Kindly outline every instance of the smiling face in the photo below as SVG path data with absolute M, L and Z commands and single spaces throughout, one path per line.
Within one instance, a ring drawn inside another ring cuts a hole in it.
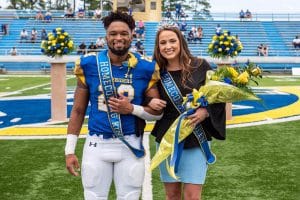
M 180 42 L 178 37 L 175 32 L 167 30 L 160 32 L 159 37 L 158 44 L 160 53 L 162 56 L 163 57 L 169 61 L 167 62 L 173 61 L 171 62 L 178 61 L 179 63 L 180 46 Z
M 113 22 L 108 26 L 107 31 L 106 38 L 107 44 L 109 48 L 112 53 L 118 56 L 124 56 L 128 51 L 131 45 L 132 39 L 132 33 L 129 27 L 126 23 L 120 21 L 116 21 L 114 22 Z

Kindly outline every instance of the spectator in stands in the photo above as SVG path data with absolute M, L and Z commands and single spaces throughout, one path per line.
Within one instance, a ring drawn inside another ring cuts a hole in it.
M 262 54 L 263 52 L 263 56 L 268 56 L 269 51 L 269 47 L 265 44 L 263 47 Z
M 262 56 L 263 55 L 262 50 L 264 45 L 262 44 L 261 44 L 257 46 L 257 54 L 258 56 Z
M 139 20 L 138 24 L 138 28 L 141 29 L 145 29 L 144 22 L 141 20 Z
M 99 7 L 95 10 L 94 15 L 94 16 L 96 20 L 100 20 L 102 15 L 102 12 L 100 8 Z
M 67 9 L 65 13 L 65 18 L 74 18 L 74 13 L 72 8 L 71 7 Z
M 182 5 L 178 3 L 176 4 L 175 5 L 175 18 L 178 19 L 180 18 L 181 6 Z
M 187 13 L 186 15 L 183 9 L 181 9 L 180 12 L 180 18 L 182 18 L 186 19 L 186 17 L 188 17 Z
M 83 8 L 79 8 L 78 13 L 77 14 L 79 18 L 84 18 L 85 16 L 85 12 Z
M 220 24 L 217 24 L 217 27 L 215 28 L 216 34 L 220 34 L 222 32 L 222 28 Z
M 142 55 L 144 55 L 144 48 L 143 43 L 139 40 L 141 39 L 137 39 L 137 43 L 136 41 L 135 45 L 137 52 L 141 54 Z
M 250 11 L 249 10 L 248 8 L 246 11 L 246 18 L 250 20 L 252 19 L 252 15 Z
M 295 37 L 292 42 L 293 45 L 295 49 L 299 48 L 300 50 L 300 41 L 299 36 L 295 36 Z
M 203 33 L 203 28 L 200 26 L 199 26 L 194 34 L 195 35 L 195 39 L 194 37 L 195 42 L 200 41 L 200 45 L 202 43 Z
M 97 52 L 97 48 L 95 44 L 94 44 L 92 41 L 88 47 L 88 51 L 89 53 L 92 52 Z
M 82 42 L 78 47 L 77 53 L 78 55 L 83 54 L 83 56 L 86 52 L 86 46 L 84 42 Z
M 12 49 L 10 51 L 10 55 L 12 56 L 16 56 L 18 53 L 17 49 L 15 48 L 17 47 L 12 47 Z
M 130 3 L 128 6 L 128 15 L 132 16 L 133 9 Z
M 137 49 L 135 45 L 131 45 L 130 49 L 128 50 L 131 52 L 136 53 L 137 51 Z
M 24 39 L 26 43 L 28 39 L 28 34 L 27 30 L 23 29 L 20 33 L 20 42 L 22 43 Z
M 268 53 L 269 49 L 267 45 L 261 43 L 257 48 L 257 55 L 260 56 L 268 56 Z
M 106 41 L 105 40 L 103 37 L 99 37 L 96 41 L 96 47 L 99 48 L 104 48 L 105 46 Z
M 34 43 L 36 42 L 38 33 L 36 29 L 34 27 L 31 32 L 31 42 Z
M 44 17 L 45 21 L 46 22 L 51 22 L 52 20 L 52 14 L 49 9 L 45 14 L 45 19 Z
M 244 9 L 242 9 L 239 14 L 240 21 L 244 21 L 243 20 L 245 17 L 245 12 L 242 10 Z
M 39 21 L 39 20 L 43 21 L 44 19 L 44 14 L 43 16 L 42 11 L 38 11 L 36 15 L 36 20 Z
M 189 41 L 187 42 L 191 42 L 194 41 L 195 38 L 193 30 L 190 30 L 188 34 L 187 40 Z
M 165 16 L 169 21 L 172 17 L 172 15 L 170 9 L 168 8 L 166 12 Z
M 47 33 L 45 29 L 42 29 L 41 34 L 41 40 L 46 40 L 47 38 Z
M 141 39 L 144 40 L 145 34 L 144 35 L 145 28 L 144 23 L 141 19 L 138 23 L 138 30 L 136 32 L 136 37 Z
M 186 20 L 184 20 L 179 24 L 179 28 L 181 32 L 183 35 L 184 37 L 185 35 L 185 31 L 187 31 L 187 24 Z
M 9 25 L 5 24 L 2 24 L 1 26 L 1 30 L 3 34 L 3 35 L 7 35 L 8 31 L 7 30 L 7 26 Z

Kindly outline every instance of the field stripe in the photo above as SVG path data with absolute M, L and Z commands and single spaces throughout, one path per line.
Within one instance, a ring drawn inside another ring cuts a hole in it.
M 299 100 L 294 103 L 287 106 L 282 107 L 258 113 L 249 114 L 237 116 L 234 116 L 232 120 L 227 120 L 227 125 L 256 122 L 259 121 L 263 121 L 288 117 L 300 115 L 300 100 L 299 102 L 300 96 L 300 87 L 294 87 L 287 86 L 283 87 L 275 87 L 280 91 L 290 93 L 298 96 Z

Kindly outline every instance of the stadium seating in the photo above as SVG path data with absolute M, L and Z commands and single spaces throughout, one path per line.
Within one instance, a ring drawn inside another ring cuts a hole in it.
M 217 21 L 191 20 L 187 20 L 187 28 L 186 35 L 193 25 L 194 27 L 202 26 L 204 35 L 201 43 L 189 43 L 189 47 L 193 54 L 197 56 L 207 56 L 207 47 L 210 42 L 212 37 L 215 33 L 215 28 L 219 23 L 223 30 L 230 30 L 232 35 L 238 35 L 240 40 L 243 44 L 244 48 L 240 55 L 243 56 L 257 56 L 257 46 L 261 43 L 267 44 L 269 47 L 269 56 L 299 56 L 299 52 L 294 49 L 291 43 L 296 34 L 300 34 L 300 21 L 248 21 L 244 22 L 236 21 Z M 40 34 L 43 27 L 48 33 L 57 27 L 62 27 L 70 34 L 73 39 L 76 46 L 83 42 L 88 46 L 91 42 L 95 42 L 98 37 L 105 35 L 105 31 L 101 22 L 91 19 L 65 19 L 61 17 L 54 18 L 54 21 L 48 23 L 40 21 L 36 21 L 32 15 L 28 18 L 13 19 L 13 18 L 0 19 L 0 24 L 8 24 L 8 35 L 0 35 L 0 55 L 7 55 L 12 47 L 16 47 L 20 55 L 41 55 L 40 46 Z M 145 52 L 147 56 L 151 56 L 153 52 L 155 36 L 159 23 L 157 22 L 145 22 L 145 40 L 144 42 Z M 23 29 L 27 29 L 29 36 L 29 40 L 25 43 L 20 43 L 20 31 Z M 38 31 L 38 40 L 34 43 L 30 43 L 30 33 L 33 27 Z M 40 70 L 40 64 L 35 68 Z M 71 54 L 75 55 L 76 51 Z M 4 66 L 9 69 L 7 65 Z

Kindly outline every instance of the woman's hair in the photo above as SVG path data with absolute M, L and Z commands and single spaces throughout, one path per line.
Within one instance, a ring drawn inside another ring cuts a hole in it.
M 163 26 L 157 31 L 156 36 L 154 51 L 153 60 L 155 60 L 159 66 L 160 67 L 160 71 L 165 71 L 168 63 L 167 59 L 162 56 L 159 49 L 159 38 L 160 34 L 164 31 L 170 31 L 174 32 L 177 36 L 179 40 L 180 50 L 179 57 L 179 61 L 180 65 L 182 68 L 182 83 L 185 87 L 186 85 L 186 81 L 191 78 L 191 74 L 193 67 L 193 63 L 195 63 L 196 58 L 193 56 L 188 48 L 188 45 L 183 35 L 177 26 Z
M 126 13 L 118 11 L 114 11 L 116 12 L 110 12 L 110 14 L 108 16 L 104 17 L 103 22 L 104 28 L 107 29 L 112 22 L 119 21 L 126 23 L 129 27 L 131 31 L 135 29 L 135 21 L 132 16 L 131 16 Z

